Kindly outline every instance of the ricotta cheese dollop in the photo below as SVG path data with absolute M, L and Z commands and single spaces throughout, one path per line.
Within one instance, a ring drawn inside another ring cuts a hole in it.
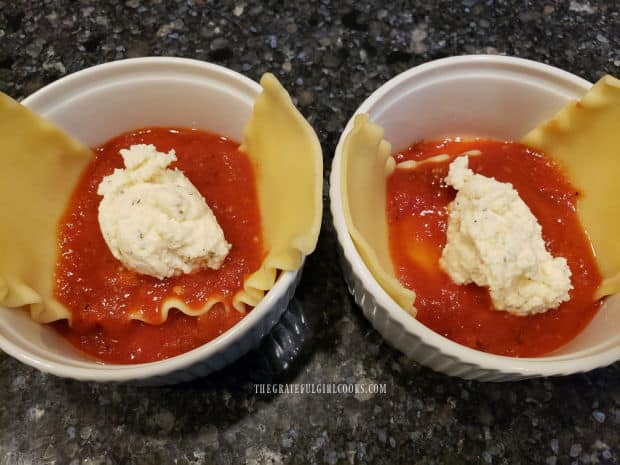
M 99 204 L 98 219 L 104 239 L 113 255 L 129 269 L 161 279 L 192 272 L 205 267 L 219 269 L 232 246 L 225 240 L 224 234 L 213 213 L 198 190 L 181 171 L 167 167 L 177 159 L 174 149 L 167 153 L 158 152 L 154 145 L 139 144 L 119 151 L 125 163 L 125 169 L 115 169 L 112 175 L 104 177 L 98 187 L 98 194 L 104 197 Z
M 559 306 L 561 302 L 569 300 L 569 292 L 572 288 L 571 273 L 565 258 L 552 256 L 546 249 L 542 236 L 542 227 L 512 185 L 473 172 L 468 166 L 468 157 L 462 156 L 455 159 L 450 165 L 446 183 L 458 191 L 455 200 L 450 204 L 447 231 L 447 241 L 440 259 L 440 265 L 457 284 L 475 283 L 480 286 L 487 286 L 495 308 L 519 315 L 541 313 Z

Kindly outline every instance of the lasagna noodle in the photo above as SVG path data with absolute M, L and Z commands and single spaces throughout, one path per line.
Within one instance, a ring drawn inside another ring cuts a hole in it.
M 83 170 L 93 157 L 91 151 L 28 109 L 0 92 L 0 234 L 0 305 L 8 307 L 27 307 L 33 320 L 44 323 L 70 317 L 69 311 L 54 298 L 54 272 L 57 255 L 57 227 L 76 183 Z
M 523 143 L 549 154 L 560 164 L 567 174 L 569 179 L 583 194 L 579 199 L 577 205 L 579 217 L 592 245 L 599 268 L 603 277 L 603 281 L 596 294 L 598 298 L 620 292 L 620 249 L 617 236 L 620 229 L 620 184 L 618 180 L 620 169 L 620 80 L 609 76 L 604 76 L 577 102 L 571 102 L 549 120 L 536 127 L 522 139 Z
M 252 115 L 244 133 L 244 141 L 239 150 L 247 153 L 254 167 L 263 233 L 263 243 L 267 253 L 258 270 L 245 278 L 243 289 L 233 297 L 233 306 L 243 312 L 245 305 L 256 306 L 266 292 L 272 288 L 280 271 L 291 271 L 300 267 L 305 256 L 311 253 L 316 246 L 321 225 L 322 207 L 322 152 L 318 137 L 310 125 L 295 107 L 286 91 L 272 74 L 266 73 L 260 80 L 263 90 L 255 102 Z
M 414 316 L 416 312 L 414 305 L 415 293 L 402 285 L 394 274 L 389 250 L 386 205 L 386 178 L 394 170 L 395 162 L 391 155 L 391 145 L 383 139 L 383 130 L 380 126 L 370 123 L 366 114 L 360 114 L 355 117 L 354 126 L 345 139 L 343 145 L 341 167 L 341 195 L 344 214 L 348 229 L 357 249 L 369 270 L 385 290 L 397 303 Z
M 149 318 L 149 316 L 139 309 L 129 312 L 129 319 L 138 320 L 148 324 L 157 325 L 163 324 L 167 320 L 170 309 L 176 309 L 187 315 L 196 317 L 204 314 L 217 304 L 222 304 L 226 307 L 228 307 L 226 300 L 218 296 L 216 297 L 209 297 L 199 308 L 193 308 L 187 305 L 185 301 L 177 297 L 169 297 L 163 300 L 160 309 L 160 311 L 156 319 Z

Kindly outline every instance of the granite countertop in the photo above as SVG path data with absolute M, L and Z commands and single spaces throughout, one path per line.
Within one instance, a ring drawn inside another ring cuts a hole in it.
M 337 261 L 334 233 L 327 208 L 318 250 L 307 262 L 291 315 L 305 328 L 297 345 L 283 364 L 272 356 L 279 336 L 269 336 L 259 350 L 208 378 L 179 386 L 158 388 L 80 383 L 44 374 L 0 354 L 0 464 L 253 464 L 310 463 L 526 464 L 616 463 L 620 461 L 620 363 L 585 374 L 504 384 L 486 384 L 449 378 L 411 362 L 386 345 L 361 314 L 346 291 Z M 191 57 L 218 63 L 257 80 L 264 71 L 275 72 L 318 131 L 325 154 L 326 181 L 335 144 L 346 121 L 362 100 L 382 83 L 407 68 L 443 56 L 472 53 L 500 53 L 534 59 L 555 65 L 592 81 L 607 73 L 620 75 L 620 9 L 617 1 L 452 1 L 388 2 L 380 8 L 367 1 L 289 2 L 249 2 L 242 0 L 158 0 L 0 1 L 0 90 L 18 99 L 64 75 L 95 64 L 128 57 L 159 55 Z M 372 395 L 256 394 L 255 383 L 384 383 L 386 392 Z

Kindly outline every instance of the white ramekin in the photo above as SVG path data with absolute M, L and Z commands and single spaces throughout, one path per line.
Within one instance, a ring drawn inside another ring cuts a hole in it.
M 98 145 L 123 132 L 149 126 L 174 126 L 198 128 L 221 134 L 239 142 L 243 139 L 243 130 L 251 115 L 254 100 L 261 91 L 259 84 L 244 76 L 222 67 L 195 60 L 175 58 L 140 58 L 119 61 L 92 67 L 63 78 L 41 89 L 21 102 L 89 146 Z M 282 273 L 275 285 L 249 314 L 229 330 L 212 341 L 187 353 L 158 362 L 130 365 L 103 364 L 93 361 L 75 349 L 49 326 L 34 323 L 24 310 L 0 308 L 0 348 L 10 355 L 29 365 L 54 375 L 88 381 L 131 381 L 152 385 L 177 383 L 206 375 L 225 366 L 256 346 L 280 318 L 292 297 L 301 275 L 301 268 L 293 272 Z
M 515 141 L 540 122 L 550 117 L 571 99 L 579 98 L 591 87 L 591 83 L 560 69 L 527 60 L 509 57 L 476 55 L 446 58 L 415 67 L 395 77 L 376 90 L 354 113 L 369 113 L 370 120 L 385 128 L 385 139 L 392 143 L 393 150 L 405 148 L 417 140 L 452 135 L 481 136 Z M 331 211 L 340 246 L 342 268 L 350 291 L 368 319 L 390 344 L 421 364 L 449 375 L 486 381 L 507 381 L 541 376 L 564 375 L 591 370 L 620 360 L 620 294 L 608 299 L 591 323 L 575 340 L 552 354 L 537 358 L 512 358 L 485 353 L 458 344 L 432 331 L 405 312 L 380 286 L 364 264 L 349 235 L 342 210 L 340 179 L 341 152 L 344 139 L 353 126 L 352 117 L 341 136 L 333 159 L 330 186 Z

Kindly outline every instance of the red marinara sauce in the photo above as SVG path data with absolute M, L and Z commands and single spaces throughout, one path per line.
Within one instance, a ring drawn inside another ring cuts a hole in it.
M 404 286 L 416 292 L 417 319 L 436 332 L 456 342 L 485 352 L 516 357 L 535 357 L 551 352 L 573 339 L 594 316 L 601 303 L 594 300 L 594 292 L 602 280 L 590 245 L 576 213 L 576 202 L 581 193 L 569 184 L 558 167 L 549 158 L 521 144 L 488 140 L 456 140 L 422 141 L 394 155 L 397 163 L 409 160 L 421 160 L 440 154 L 452 155 L 448 161 L 420 165 L 413 170 L 395 170 L 387 182 L 387 209 L 390 253 L 399 279 Z M 481 155 L 469 157 L 469 167 L 475 172 L 503 182 L 510 182 L 541 224 L 546 248 L 552 255 L 565 257 L 572 272 L 570 300 L 545 313 L 523 317 L 494 309 L 488 289 L 474 284 L 463 286 L 455 284 L 438 264 L 446 239 L 448 205 L 455 197 L 456 191 L 443 181 L 455 156 L 470 150 L 481 150 Z
M 221 334 L 242 319 L 244 315 L 231 307 L 232 297 L 242 288 L 244 277 L 257 270 L 264 256 L 260 215 L 253 167 L 247 156 L 238 150 L 238 144 L 226 138 L 200 130 L 161 128 L 148 128 L 120 135 L 94 150 L 96 156 L 83 174 L 73 193 L 59 227 L 59 252 L 56 270 L 56 298 L 72 312 L 71 326 L 65 321 L 55 323 L 56 328 L 78 348 L 100 360 L 115 363 L 140 363 L 160 360 L 186 352 L 205 343 Z M 160 153 L 175 149 L 178 161 L 170 166 L 181 170 L 201 193 L 214 213 L 232 249 L 219 270 L 205 269 L 189 274 L 161 280 L 128 270 L 112 255 L 102 236 L 98 221 L 98 207 L 102 197 L 97 194 L 99 183 L 116 168 L 124 168 L 119 150 L 135 144 L 153 144 Z M 161 322 L 160 305 L 167 297 L 179 297 L 191 307 L 198 308 L 210 297 L 222 296 L 227 305 L 217 304 L 200 317 L 190 317 L 173 308 L 164 324 L 149 324 L 129 318 L 129 313 L 138 310 L 146 321 Z

